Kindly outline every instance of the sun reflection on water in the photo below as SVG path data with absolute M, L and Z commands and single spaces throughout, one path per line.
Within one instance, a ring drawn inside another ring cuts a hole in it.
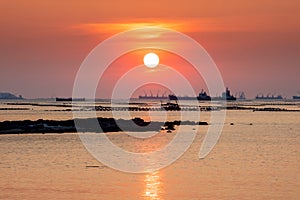
M 145 184 L 144 197 L 146 197 L 146 199 L 156 200 L 160 200 L 162 199 L 160 195 L 161 195 L 162 185 L 160 174 L 160 172 L 158 171 L 151 173 L 145 175 L 145 179 L 144 180 Z

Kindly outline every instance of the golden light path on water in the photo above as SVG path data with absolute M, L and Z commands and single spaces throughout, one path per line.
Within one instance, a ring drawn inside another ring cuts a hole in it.
M 149 198 L 151 200 L 158 200 L 162 198 L 160 196 L 162 185 L 160 174 L 161 172 L 159 171 L 155 171 L 157 172 L 150 173 L 145 175 L 145 180 L 144 178 L 145 186 L 144 196 Z

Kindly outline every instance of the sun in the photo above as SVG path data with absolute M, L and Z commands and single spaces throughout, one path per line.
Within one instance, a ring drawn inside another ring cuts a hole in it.
M 146 66 L 149 68 L 154 68 L 158 66 L 159 62 L 159 58 L 157 54 L 153 53 L 149 53 L 145 55 L 143 60 L 144 60 L 145 67 Z

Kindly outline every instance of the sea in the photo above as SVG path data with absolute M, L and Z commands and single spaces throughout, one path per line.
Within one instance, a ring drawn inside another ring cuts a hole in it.
M 300 102 L 291 100 L 269 101 L 244 100 L 244 101 L 229 102 L 225 105 L 233 109 L 227 110 L 220 136 L 215 146 L 205 158 L 199 159 L 199 150 L 210 127 L 217 125 L 212 120 L 212 113 L 224 112 L 222 110 L 204 111 L 187 111 L 191 120 L 195 120 L 195 113 L 199 114 L 199 121 L 206 121 L 209 125 L 189 128 L 197 130 L 194 139 L 189 147 L 171 164 L 161 168 L 147 172 L 137 173 L 124 172 L 110 166 L 96 158 L 91 154 L 83 143 L 80 136 L 87 133 L 46 133 L 24 134 L 0 134 L 0 199 L 6 200 L 27 199 L 41 199 L 45 200 L 58 199 L 90 200 L 95 199 L 127 199 L 156 200 L 183 199 L 181 200 L 204 199 L 210 200 L 219 199 L 300 199 Z M 146 121 L 170 121 L 179 119 L 184 112 L 176 111 L 162 111 L 153 109 L 152 111 L 120 111 L 116 113 L 105 111 L 97 111 L 86 109 L 94 105 L 91 101 L 78 102 L 56 102 L 52 99 L 40 100 L 0 100 L 0 122 L 7 121 L 34 120 L 42 119 L 46 120 L 64 120 L 73 119 L 75 112 L 85 111 L 83 117 L 88 117 L 90 112 L 95 112 L 97 117 L 112 117 L 120 119 L 130 119 L 138 116 Z M 145 153 L 155 151 L 170 143 L 179 132 L 175 131 L 169 132 L 162 130 L 157 134 L 147 138 L 137 138 L 125 132 L 98 133 L 105 134 L 117 146 L 128 151 L 138 153 Z M 155 108 L 160 106 L 160 102 L 141 102 L 137 100 L 130 106 L 147 106 Z M 224 103 L 218 102 L 199 102 L 200 106 L 224 107 Z M 96 106 L 110 106 L 110 101 L 104 101 L 98 100 Z M 125 101 L 119 100 L 117 106 L 128 106 Z M 187 101 L 182 105 L 187 108 L 191 108 L 191 104 Z M 187 141 L 183 140 L 178 143 L 183 146 Z

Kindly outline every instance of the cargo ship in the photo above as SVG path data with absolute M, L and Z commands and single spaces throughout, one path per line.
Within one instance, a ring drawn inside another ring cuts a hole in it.
M 204 90 L 201 90 L 201 91 L 197 97 L 197 100 L 202 101 L 210 101 L 211 99 L 212 98 L 208 95 L 207 94 Z
M 169 95 L 169 100 L 191 100 L 206 101 L 210 101 L 211 99 L 211 97 L 207 95 L 207 93 L 203 90 L 202 89 L 198 96 L 194 97 L 186 96 L 177 96 L 173 94 L 171 95 Z
M 270 95 L 264 96 L 263 94 L 261 95 L 257 95 L 255 99 L 258 100 L 281 100 L 284 98 L 280 95 L 274 96 L 275 95 Z
M 66 98 L 62 98 L 56 97 L 56 101 L 59 101 L 57 102 L 62 101 L 85 101 L 85 98 L 70 98 L 72 97 Z
M 142 100 L 166 100 L 170 98 L 164 94 L 161 96 L 158 95 L 158 93 L 155 97 L 151 92 L 151 95 L 149 95 L 145 94 L 144 96 L 140 95 L 138 98 Z
M 300 92 L 298 95 L 294 96 L 293 95 L 293 100 L 300 100 Z
M 222 101 L 226 100 L 227 101 L 236 101 L 236 97 L 233 96 L 228 88 L 227 86 L 225 92 L 222 93 L 222 96 L 218 97 L 213 97 L 212 100 Z

